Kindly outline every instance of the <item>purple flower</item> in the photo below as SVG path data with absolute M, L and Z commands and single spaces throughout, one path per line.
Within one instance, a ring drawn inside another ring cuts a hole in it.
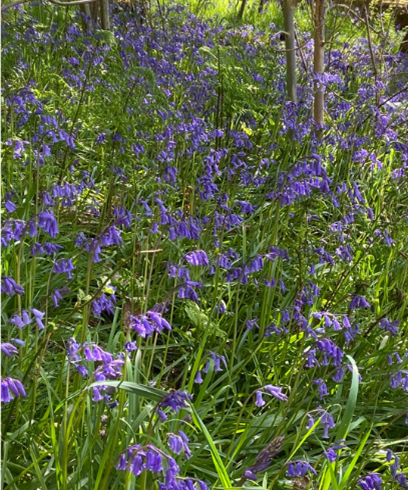
M 32 320 L 29 318 L 27 310 L 23 310 L 21 318 L 20 316 L 16 314 L 10 319 L 10 323 L 14 325 L 18 328 L 22 328 L 27 325 L 31 323 Z
M 37 325 L 39 328 L 40 329 L 44 329 L 45 327 L 43 323 L 42 324 L 42 319 L 45 315 L 45 313 L 33 308 L 31 311 L 33 314 L 35 318 Z
M 9 403 L 14 397 L 26 397 L 26 393 L 22 384 L 19 380 L 8 377 L 6 378 L 2 378 L 1 383 L 1 402 L 5 403 Z
M 97 316 L 101 316 L 102 312 L 106 311 L 108 314 L 113 315 L 115 310 L 114 310 L 116 302 L 116 298 L 114 292 L 116 288 L 111 287 L 110 285 L 110 289 L 112 289 L 112 294 L 108 295 L 101 293 L 100 297 L 94 300 L 92 303 L 93 314 Z
M 394 462 L 390 465 L 391 478 L 392 480 L 397 482 L 402 488 L 408 488 L 408 483 L 406 477 L 403 473 L 398 473 L 398 471 L 400 467 L 399 461 L 399 457 L 398 456 L 394 456 L 391 450 L 387 451 L 386 458 L 387 462 L 391 462 L 394 458 Z
M 149 337 L 155 332 L 161 333 L 165 329 L 171 331 L 171 325 L 163 317 L 159 312 L 152 311 L 148 311 L 145 315 L 130 316 L 131 327 L 142 337 Z
M 180 488 L 176 480 L 176 478 L 180 470 L 175 460 L 153 445 L 150 444 L 146 446 L 135 445 L 131 446 L 120 456 L 120 460 L 116 467 L 119 470 L 130 470 L 135 476 L 139 476 L 144 471 L 149 471 L 156 475 L 162 472 L 165 472 L 165 485 L 158 481 L 159 489 L 175 489 Z
M 222 370 L 221 365 L 221 361 L 226 368 L 227 366 L 225 357 L 214 352 L 210 352 L 209 354 L 210 360 L 211 358 L 214 362 L 214 371 L 217 372 L 221 372 Z M 207 373 L 210 367 L 210 361 L 208 361 L 203 369 L 203 373 Z
M 351 300 L 349 306 L 350 309 L 355 309 L 370 308 L 370 304 L 367 301 L 363 296 L 355 295 L 354 295 Z
M 203 383 L 202 375 L 200 370 L 198 370 L 196 376 L 194 380 L 194 383 L 201 384 Z
M 18 354 L 18 350 L 16 347 L 9 343 L 1 343 L 1 351 L 8 357 L 12 357 L 10 356 Z
M 101 394 L 98 388 L 96 387 L 94 387 L 93 390 L 93 395 L 92 399 L 94 402 L 98 402 L 104 400 L 104 398 Z
M 346 447 L 343 440 L 341 441 L 340 441 L 330 448 L 327 449 L 324 453 L 325 458 L 329 460 L 328 461 L 332 463 L 336 461 L 337 457 L 337 455 L 336 451 L 340 451 L 338 450 L 343 449 Z
M 265 405 L 267 403 L 263 400 L 262 396 L 262 392 L 260 391 L 256 391 L 256 400 L 255 404 L 257 407 L 261 407 Z
M 5 200 L 4 205 L 6 209 L 9 214 L 13 212 L 17 209 L 17 206 L 10 200 Z
M 209 265 L 209 260 L 205 251 L 201 250 L 196 250 L 198 251 L 193 251 L 186 254 L 185 253 L 184 259 L 189 263 L 196 266 L 203 265 Z
M 363 477 L 358 480 L 358 484 L 362 490 L 382 490 L 382 489 L 381 485 L 382 481 L 381 477 L 376 473 L 371 473 Z
M 400 322 L 398 320 L 392 321 L 389 320 L 385 318 L 384 318 L 380 321 L 379 326 L 380 328 L 388 332 L 393 336 L 397 335 L 398 331 L 398 327 Z
M 251 330 L 255 327 L 259 329 L 259 326 L 257 322 L 260 319 L 256 318 L 252 320 L 247 320 L 246 323 L 247 330 Z
M 58 290 L 54 290 L 52 294 L 52 300 L 55 308 L 57 308 L 59 306 L 59 302 L 57 301 L 62 300 L 62 298 L 61 291 L 57 289 Z
M 170 434 L 168 444 L 171 450 L 176 454 L 180 454 L 181 450 L 183 450 L 187 460 L 191 456 L 191 452 L 187 444 L 189 440 L 184 432 L 180 430 L 178 435 L 174 434 Z
M 127 351 L 128 352 L 132 352 L 136 350 L 137 350 L 137 346 L 136 342 L 128 342 L 124 344 L 124 346 Z
M 58 233 L 58 225 L 56 220 L 52 212 L 41 212 L 39 213 L 38 214 L 38 226 L 48 233 L 50 234 L 50 236 L 54 238 Z
M 1 292 L 6 294 L 13 298 L 14 294 L 23 295 L 24 293 L 24 288 L 16 283 L 14 279 L 10 277 L 6 276 L 2 276 Z
M 72 275 L 71 271 L 75 269 L 75 267 L 73 264 L 71 259 L 66 259 L 68 260 L 61 260 L 58 262 L 54 263 L 54 271 L 57 273 L 67 273 L 69 279 L 72 279 Z
M 288 465 L 286 476 L 291 477 L 304 477 L 308 471 L 309 471 L 315 475 L 317 475 L 316 471 L 309 463 L 305 461 L 300 460 L 298 461 L 294 461 L 286 463 L 287 467 Z
M 264 388 L 273 396 L 278 399 L 282 401 L 287 401 L 288 399 L 288 397 L 282 393 L 282 389 L 281 387 L 277 387 L 270 385 L 266 385 Z
M 322 400 L 326 395 L 327 397 L 328 393 L 327 387 L 325 383 L 322 379 L 316 379 L 318 380 L 314 380 L 314 383 L 319 386 L 318 391 L 320 400 Z
M 165 396 L 158 406 L 159 410 L 157 411 L 162 419 L 164 414 L 161 409 L 168 407 L 170 407 L 173 412 L 178 413 L 180 409 L 187 408 L 187 402 L 192 399 L 192 395 L 189 394 L 182 391 L 176 391 L 172 392 Z

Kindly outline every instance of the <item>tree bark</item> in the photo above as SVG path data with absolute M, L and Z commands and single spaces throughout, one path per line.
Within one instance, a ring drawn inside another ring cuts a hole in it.
M 80 10 L 82 14 L 82 25 L 85 32 L 89 27 L 89 25 L 91 18 L 91 7 L 89 3 L 88 4 L 84 4 L 80 5 Z
M 322 82 L 322 78 L 324 74 L 325 29 L 326 13 L 326 0 L 315 0 L 314 19 L 314 74 L 315 78 L 314 83 L 314 107 L 313 111 L 314 115 L 314 120 L 317 127 L 317 135 L 320 141 L 323 134 L 325 100 L 325 86 Z
M 292 0 L 283 0 L 282 5 L 283 9 L 285 37 L 286 59 L 286 71 L 287 91 L 288 99 L 293 102 L 297 103 L 297 87 L 296 64 L 295 32 L 294 25 L 294 18 L 295 6 L 292 2 Z
M 102 29 L 107 30 L 111 29 L 110 28 L 109 7 L 109 0 L 101 0 L 100 4 L 101 14 L 101 25 Z
M 247 0 L 242 0 L 240 9 L 238 15 L 238 19 L 241 20 L 242 20 L 246 4 Z

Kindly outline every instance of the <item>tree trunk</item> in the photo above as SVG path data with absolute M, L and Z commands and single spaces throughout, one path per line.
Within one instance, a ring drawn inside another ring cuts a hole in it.
M 246 4 L 247 0 L 242 0 L 240 9 L 238 15 L 238 19 L 241 20 L 242 20 Z
M 293 102 L 297 103 L 297 88 L 296 65 L 295 33 L 294 24 L 294 18 L 295 6 L 292 2 L 292 0 L 283 0 L 282 5 L 283 9 L 285 37 L 286 57 L 286 75 L 288 99 Z
M 111 29 L 110 28 L 109 7 L 109 0 L 100 0 L 101 16 L 101 25 L 102 29 L 107 30 Z
M 82 16 L 82 23 L 84 31 L 86 31 L 89 27 L 89 23 L 91 19 L 91 8 L 90 4 L 82 4 L 84 5 L 80 5 L 80 9 Z
M 95 26 L 97 25 L 98 19 L 98 15 L 100 3 L 100 1 L 96 1 L 91 4 L 91 12 L 92 20 Z
M 315 78 L 314 85 L 314 120 L 317 127 L 317 135 L 319 140 L 323 137 L 324 114 L 324 108 L 325 86 L 322 79 L 324 72 L 324 56 L 326 9 L 326 0 L 315 0 L 314 21 L 314 74 Z

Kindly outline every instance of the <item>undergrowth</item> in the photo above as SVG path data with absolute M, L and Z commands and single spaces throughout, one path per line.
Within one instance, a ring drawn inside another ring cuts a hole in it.
M 80 19 L 54 6 L 43 4 L 10 8 L 3 21 L 2 340 L 2 489 L 108 489 L 303 488 L 327 490 L 407 488 L 408 294 L 408 159 L 406 78 L 408 58 L 375 34 L 370 47 L 358 18 L 330 39 L 326 61 L 326 125 L 323 141 L 317 140 L 311 114 L 313 91 L 313 47 L 307 19 L 299 9 L 299 105 L 285 102 L 285 67 L 279 8 L 271 4 L 262 16 L 249 9 L 240 25 L 233 8 L 216 11 L 172 4 L 151 12 L 144 23 L 127 6 L 112 6 L 112 32 L 82 30 Z M 334 34 L 339 27 L 337 13 L 328 18 Z M 370 49 L 374 52 L 378 77 L 375 85 Z

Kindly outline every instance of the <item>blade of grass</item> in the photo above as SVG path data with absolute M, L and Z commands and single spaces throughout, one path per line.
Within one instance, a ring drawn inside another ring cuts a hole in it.
M 344 415 L 342 419 L 341 423 L 337 432 L 336 439 L 339 440 L 346 439 L 355 410 L 359 388 L 359 374 L 357 366 L 353 358 L 348 354 L 347 357 L 351 363 L 352 367 L 352 381 L 348 399 L 345 409 Z
M 214 465 L 220 480 L 224 489 L 233 488 L 227 472 L 217 449 L 210 434 L 205 425 L 199 416 L 193 404 L 190 403 L 193 419 L 196 426 L 201 430 L 205 437 L 209 445 Z

